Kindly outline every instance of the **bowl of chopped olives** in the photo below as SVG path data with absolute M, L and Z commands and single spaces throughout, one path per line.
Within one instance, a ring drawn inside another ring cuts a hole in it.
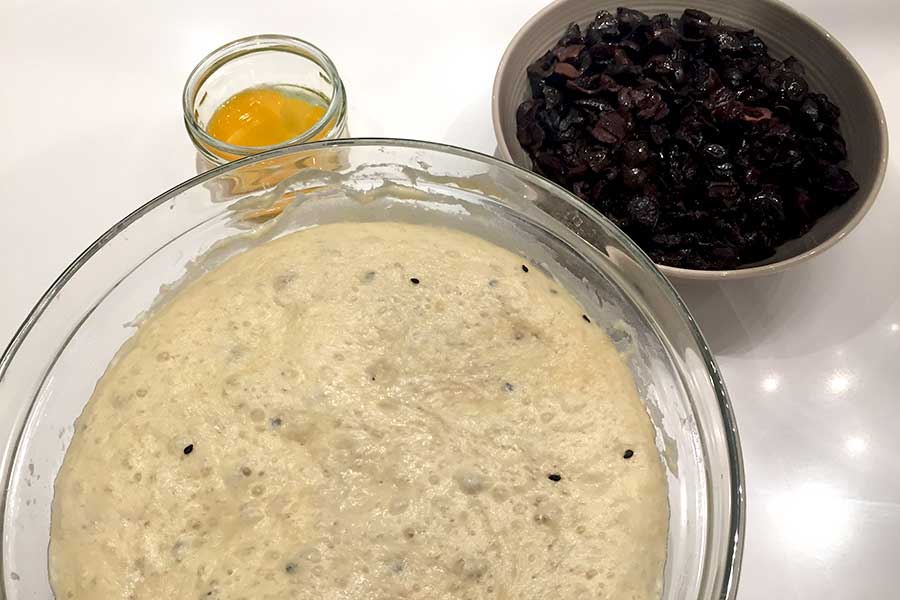
M 887 129 L 880 101 L 865 73 L 845 48 L 816 23 L 777 0 L 724 3 L 708 0 L 681 3 L 641 0 L 625 6 L 602 0 L 556 0 L 528 21 L 511 41 L 499 65 L 493 88 L 492 109 L 499 157 L 535 171 L 577 196 L 629 235 L 668 276 L 697 279 L 741 278 L 776 272 L 820 254 L 846 236 L 867 213 L 881 188 L 888 157 Z

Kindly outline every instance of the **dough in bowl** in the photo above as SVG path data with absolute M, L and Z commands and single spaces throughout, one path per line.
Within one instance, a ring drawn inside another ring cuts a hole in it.
M 657 599 L 664 565 L 668 517 L 665 479 L 651 424 L 628 368 L 606 335 L 565 289 L 515 254 L 470 235 L 446 229 L 391 223 L 325 225 L 288 235 L 238 255 L 182 289 L 144 321 L 101 378 L 80 419 L 55 485 L 50 550 L 52 584 L 59 600 L 450 599 L 566 600 L 580 598 Z

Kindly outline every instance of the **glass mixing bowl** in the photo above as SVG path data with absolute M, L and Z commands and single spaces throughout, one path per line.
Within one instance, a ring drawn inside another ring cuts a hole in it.
M 48 548 L 53 485 L 77 418 L 116 351 L 133 333 L 142 314 L 191 279 L 244 250 L 298 229 L 331 222 L 394 221 L 430 224 L 467 231 L 521 254 L 572 292 L 595 322 L 601 323 L 627 359 L 655 429 L 657 445 L 666 468 L 670 514 L 663 597 L 667 599 L 729 599 L 735 596 L 743 541 L 744 498 L 741 454 L 734 418 L 719 371 L 693 319 L 669 283 L 633 243 L 602 216 L 559 187 L 530 172 L 474 152 L 422 142 L 362 139 L 325 142 L 279 149 L 211 170 L 152 200 L 105 233 L 64 272 L 33 309 L 0 360 L 0 440 L 2 444 L 2 597 L 12 600 L 45 600 L 53 597 L 48 578 Z

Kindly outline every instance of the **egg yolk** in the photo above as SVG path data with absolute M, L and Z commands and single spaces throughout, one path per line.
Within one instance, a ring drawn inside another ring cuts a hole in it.
M 228 144 L 251 147 L 269 146 L 281 143 L 301 135 L 313 127 L 325 113 L 325 108 L 299 98 L 281 92 L 273 88 L 252 88 L 237 93 L 224 102 L 214 113 L 207 127 L 207 132 L 213 137 Z

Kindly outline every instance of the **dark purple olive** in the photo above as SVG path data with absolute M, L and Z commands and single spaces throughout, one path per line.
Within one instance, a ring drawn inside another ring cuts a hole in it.
M 712 176 L 717 180 L 727 180 L 732 177 L 734 169 L 733 164 L 729 162 L 723 162 L 721 163 L 713 164 L 709 165 L 709 169 Z
M 766 108 L 758 107 L 742 106 L 738 108 L 738 118 L 749 123 L 755 123 L 772 119 L 772 111 Z
M 744 87 L 737 92 L 737 100 L 750 105 L 754 105 L 764 101 L 768 96 L 768 92 L 762 89 L 755 87 Z
M 623 183 L 625 187 L 634 190 L 642 189 L 646 183 L 647 177 L 645 172 L 642 169 L 635 167 L 624 169 L 622 173 Z
M 801 63 L 792 55 L 783 61 L 783 67 L 787 69 L 792 71 L 798 75 L 802 77 L 805 75 L 805 69 Z
M 765 42 L 752 32 L 739 30 L 702 11 L 687 9 L 678 19 L 662 14 L 651 17 L 624 7 L 613 14 L 602 11 L 582 28 L 573 23 L 554 47 L 526 68 L 532 98 L 519 105 L 516 116 L 516 138 L 532 160 L 534 170 L 564 186 L 624 230 L 658 263 L 697 269 L 731 269 L 772 256 L 777 246 L 810 230 L 815 220 L 856 193 L 859 185 L 842 165 L 848 154 L 839 129 L 840 110 L 824 94 L 810 92 L 802 64 L 792 56 L 782 61 L 769 56 Z
M 543 142 L 544 134 L 542 130 L 535 120 L 533 115 L 536 110 L 537 103 L 533 101 L 527 101 L 521 105 L 517 111 L 517 139 L 522 147 L 528 149 L 540 147 Z
M 653 35 L 651 49 L 655 51 L 662 51 L 664 52 L 675 47 L 678 42 L 678 36 L 674 29 L 667 27 L 654 31 Z
M 851 196 L 857 191 L 859 186 L 854 179 L 846 170 L 831 165 L 825 172 L 823 180 L 823 189 L 827 192 L 839 197 L 841 201 L 845 200 Z
M 558 62 L 554 67 L 554 73 L 560 75 L 566 79 L 576 79 L 582 74 L 577 67 L 569 63 L 563 62 Z
M 540 173 L 541 173 L 552 179 L 561 178 L 564 172 L 565 167 L 562 161 L 558 158 L 549 153 L 543 153 L 535 155 L 535 166 L 538 167 Z
M 837 132 L 833 132 L 834 136 L 833 138 L 829 140 L 832 150 L 830 156 L 836 161 L 843 161 L 847 159 L 847 150 L 845 141 Z
M 643 229 L 652 230 L 659 218 L 659 205 L 655 200 L 645 195 L 634 196 L 629 202 L 628 200 L 627 209 L 628 216 L 631 222 Z
M 784 206 L 781 198 L 777 192 L 773 190 L 763 190 L 751 197 L 748 201 L 744 203 L 744 207 L 750 220 L 758 225 L 776 225 L 781 223 L 785 219 Z
M 682 31 L 685 36 L 691 39 L 702 39 L 711 25 L 712 17 L 708 14 L 702 11 L 693 9 L 688 9 L 684 11 L 680 21 L 682 27 Z
M 597 14 L 595 18 L 588 27 L 585 38 L 587 43 L 592 46 L 602 41 L 612 39 L 618 36 L 619 32 L 619 25 L 615 16 L 606 11 L 602 11 Z
M 650 133 L 650 139 L 654 145 L 660 146 L 669 139 L 671 135 L 666 127 L 658 125 L 651 125 L 649 129 Z
M 585 148 L 582 152 L 582 156 L 592 170 L 599 173 L 609 166 L 612 157 L 610 151 L 606 148 L 602 146 L 595 146 L 597 147 Z
M 810 94 L 810 96 L 817 104 L 821 121 L 830 125 L 834 125 L 837 121 L 840 115 L 840 110 L 837 106 L 830 102 L 824 94 Z
M 557 60 L 553 52 L 549 50 L 546 54 L 527 67 L 527 72 L 528 76 L 539 80 L 547 77 L 553 72 L 553 68 Z
M 570 45 L 556 48 L 553 52 L 556 57 L 559 61 L 566 61 L 574 63 L 585 48 L 585 44 L 572 44 Z
M 563 46 L 567 46 L 572 44 L 583 43 L 583 39 L 579 25 L 576 23 L 570 23 L 559 43 Z
M 712 37 L 712 44 L 716 51 L 728 54 L 732 54 L 738 52 L 743 49 L 743 45 L 739 39 L 732 33 L 728 31 L 719 31 Z
M 741 88 L 745 78 L 744 74 L 738 67 L 732 67 L 724 69 L 722 80 L 732 88 Z M 740 95 L 740 89 L 738 96 Z
M 612 112 L 607 112 L 600 116 L 591 132 L 594 137 L 601 142 L 608 144 L 618 144 L 624 140 L 627 132 L 627 123 L 620 113 Z
M 655 31 L 672 28 L 672 24 L 673 25 L 671 16 L 665 13 L 661 13 L 652 16 L 650 20 L 651 28 Z
M 608 102 L 595 98 L 579 98 L 578 100 L 574 100 L 573 104 L 579 108 L 585 116 L 589 117 L 595 120 L 604 112 L 610 111 L 614 110 L 614 106 Z
M 623 145 L 623 161 L 626 166 L 637 166 L 643 164 L 650 158 L 651 154 L 649 145 L 644 140 L 630 140 Z
M 617 47 L 615 43 L 598 42 L 598 43 L 591 45 L 588 52 L 595 60 L 595 64 L 599 65 L 598 69 L 613 59 Z
M 812 98 L 806 98 L 803 102 L 800 108 L 800 114 L 804 116 L 810 125 L 814 125 L 819 119 L 819 111 L 817 103 Z
M 745 49 L 751 54 L 758 55 L 764 55 L 767 51 L 767 46 L 758 36 L 752 36 L 744 42 Z
M 619 25 L 619 31 L 623 36 L 643 25 L 649 25 L 650 19 L 647 15 L 640 11 L 622 7 L 618 7 L 616 15 Z
M 593 186 L 588 182 L 584 180 L 573 183 L 572 192 L 580 198 L 586 202 L 590 202 L 592 197 L 591 192 Z
M 761 180 L 762 172 L 757 168 L 753 166 L 749 166 L 744 169 L 741 176 L 744 185 L 750 188 L 754 188 L 758 186 Z
M 726 148 L 719 144 L 706 144 L 702 150 L 703 154 L 710 160 L 717 162 L 723 162 L 727 157 L 727 152 Z
M 600 94 L 604 90 L 602 86 L 602 79 L 603 75 L 595 74 L 593 75 L 584 75 L 573 80 L 566 81 L 565 87 L 570 90 L 580 95 L 593 96 Z
M 550 137 L 556 137 L 560 131 L 560 125 L 562 118 L 558 111 L 554 110 L 546 110 L 539 113 L 537 117 L 537 121 L 538 123 Z
M 733 207 L 739 199 L 740 189 L 737 184 L 729 182 L 714 182 L 709 185 L 707 191 L 707 195 L 710 200 L 721 204 L 727 207 Z
M 536 96 L 544 99 L 547 108 L 554 109 L 562 103 L 562 96 L 559 90 L 552 86 L 542 82 L 539 88 L 539 92 Z
M 790 80 L 782 86 L 782 93 L 785 98 L 793 102 L 800 102 L 805 96 L 808 91 L 808 86 L 805 80 L 801 77 L 790 78 Z
M 630 110 L 634 107 L 634 96 L 635 90 L 629 87 L 625 87 L 620 89 L 617 95 L 617 101 L 619 109 Z

